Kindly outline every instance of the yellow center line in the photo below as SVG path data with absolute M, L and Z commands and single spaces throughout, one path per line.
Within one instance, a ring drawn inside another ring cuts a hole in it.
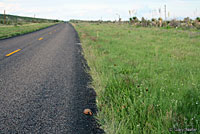
M 13 55 L 13 54 L 18 52 L 22 50 L 20 49 L 18 49 L 6 55 L 7 57 Z
M 41 38 L 37 39 L 39 40 L 43 40 L 42 36 Z

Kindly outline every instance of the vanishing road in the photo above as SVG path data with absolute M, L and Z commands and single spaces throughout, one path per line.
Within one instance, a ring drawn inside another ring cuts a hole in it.
M 16 37 L 4 40 L 0 40 L 0 134 L 44 134 L 48 133 L 57 134 L 85 134 L 100 133 L 98 129 L 93 116 L 84 115 L 82 111 L 86 108 L 90 108 L 95 113 L 96 109 L 95 100 L 95 91 L 87 86 L 91 78 L 84 72 L 86 65 L 81 53 L 81 49 L 77 33 L 71 25 L 67 23 L 62 23 L 39 31 Z

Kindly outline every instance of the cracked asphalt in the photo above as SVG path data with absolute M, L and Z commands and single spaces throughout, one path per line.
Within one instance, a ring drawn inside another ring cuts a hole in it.
M 94 90 L 87 87 L 91 79 L 89 75 L 85 71 L 87 65 L 82 55 L 82 51 L 77 33 L 70 23 L 62 23 L 39 31 L 8 39 L 0 40 L 0 134 L 22 134 L 26 133 L 31 134 L 89 134 L 104 133 L 99 127 L 94 117 L 82 114 L 85 108 L 90 108 L 95 115 L 97 109 L 95 101 L 96 94 Z M 5 55 L 10 54 L 9 57 Z

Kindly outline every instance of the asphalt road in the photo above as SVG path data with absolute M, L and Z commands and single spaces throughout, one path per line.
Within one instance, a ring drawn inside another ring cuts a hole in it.
M 90 81 L 89 75 L 84 71 L 87 66 L 81 53 L 81 48 L 77 34 L 73 27 L 70 24 L 66 23 L 57 25 L 35 32 L 21 36 L 3 40 L 0 40 L 0 134 L 9 133 L 14 134 L 29 133 L 38 134 L 36 133 L 45 134 L 47 133 L 60 134 L 64 133 L 69 134 L 85 134 L 102 133 L 97 124 L 93 116 L 89 116 L 82 113 L 85 108 L 91 108 L 95 115 L 96 112 L 95 95 L 95 91 L 87 86 Z

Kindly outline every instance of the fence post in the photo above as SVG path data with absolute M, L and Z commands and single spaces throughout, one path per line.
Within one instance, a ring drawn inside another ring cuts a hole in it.
M 4 9 L 4 24 L 6 24 L 6 11 Z

